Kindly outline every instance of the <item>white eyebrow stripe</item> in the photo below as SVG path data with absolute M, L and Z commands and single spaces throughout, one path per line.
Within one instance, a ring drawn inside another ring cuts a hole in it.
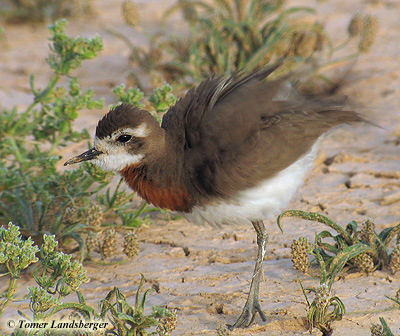
M 145 137 L 149 134 L 149 130 L 147 125 L 146 123 L 142 123 L 137 127 L 133 129 L 132 130 L 132 135 L 135 137 Z
M 135 128 L 127 127 L 120 129 L 114 132 L 113 134 L 106 137 L 107 138 L 112 139 L 110 138 L 117 139 L 120 135 L 124 134 L 128 134 L 133 136 L 134 137 L 142 138 L 145 137 L 150 134 L 150 132 L 148 127 L 146 123 L 141 124 Z M 97 138 L 96 136 L 95 139 L 95 143 L 96 145 Z

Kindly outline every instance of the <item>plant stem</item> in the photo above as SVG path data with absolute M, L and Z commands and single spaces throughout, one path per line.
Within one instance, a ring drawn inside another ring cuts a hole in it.
M 9 301 L 11 301 L 12 297 L 13 297 L 16 291 L 16 282 L 18 278 L 19 277 L 16 277 L 11 274 L 7 294 L 4 300 L 1 304 L 0 313 L 0 318 L 4 312 L 5 308 Z
M 318 71 L 321 71 L 323 68 L 328 67 L 332 65 L 338 64 L 344 62 L 349 61 L 353 59 L 358 57 L 360 53 L 356 52 L 340 59 L 335 60 L 327 62 L 328 63 L 323 64 L 319 67 Z
M 21 166 L 23 162 L 23 157 L 19 148 L 15 140 L 15 139 L 10 137 L 9 139 L 10 143 L 11 144 L 14 151 L 15 159 Z
M 148 204 L 147 202 L 144 202 L 142 205 L 137 211 L 134 217 L 132 218 L 135 219 L 144 211 L 144 210 Z
M 60 78 L 60 75 L 56 74 L 50 79 L 50 81 L 46 88 L 37 96 L 36 95 L 34 100 L 24 113 L 25 114 L 29 114 L 37 104 L 49 95 L 52 91 L 58 82 Z

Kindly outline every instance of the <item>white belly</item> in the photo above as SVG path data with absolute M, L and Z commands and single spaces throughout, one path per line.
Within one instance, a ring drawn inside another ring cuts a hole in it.
M 287 205 L 299 186 L 302 184 L 306 173 L 311 167 L 317 156 L 318 145 L 320 141 L 316 142 L 309 153 L 305 155 L 299 160 L 272 178 L 264 181 L 258 186 L 240 192 L 237 196 L 227 200 L 215 202 L 211 205 L 199 206 L 194 207 L 191 213 L 180 213 L 188 220 L 196 224 L 203 224 L 206 222 L 213 226 L 217 226 L 227 224 L 242 224 L 257 220 L 270 219 L 281 211 L 281 209 Z

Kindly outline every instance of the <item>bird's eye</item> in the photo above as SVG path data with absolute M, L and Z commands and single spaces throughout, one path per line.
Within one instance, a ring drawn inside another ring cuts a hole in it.
M 125 143 L 129 141 L 132 137 L 131 135 L 123 134 L 124 135 L 120 135 L 117 139 L 117 141 L 121 143 Z

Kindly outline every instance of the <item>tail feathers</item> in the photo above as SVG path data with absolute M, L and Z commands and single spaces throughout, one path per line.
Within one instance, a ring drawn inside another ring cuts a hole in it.
M 323 110 L 319 112 L 319 114 L 323 115 L 326 119 L 331 121 L 334 126 L 342 124 L 350 124 L 362 122 L 372 124 L 371 122 L 366 119 L 358 113 L 354 111 L 348 110 L 344 110 L 331 109 L 327 110 Z
M 292 91 L 292 95 L 289 101 L 280 103 L 287 104 L 289 107 L 301 110 L 306 114 L 315 115 L 315 117 L 324 119 L 328 123 L 334 126 L 342 124 L 367 123 L 376 126 L 378 126 L 367 119 L 361 114 L 355 111 L 354 107 L 349 102 L 347 95 L 338 95 L 329 97 L 318 95 L 304 95 L 297 93 L 297 90 L 293 89 Z

